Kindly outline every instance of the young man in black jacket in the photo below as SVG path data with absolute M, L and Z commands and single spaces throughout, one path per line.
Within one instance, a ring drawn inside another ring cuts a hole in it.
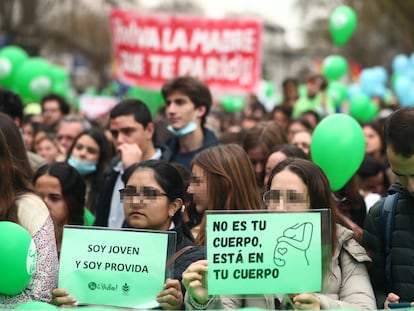
M 378 309 L 388 309 L 390 303 L 407 302 L 413 306 L 414 302 L 414 169 L 414 107 L 400 108 L 391 114 L 386 121 L 384 129 L 385 140 L 387 145 L 386 152 L 390 167 L 398 179 L 389 189 L 387 196 L 376 203 L 370 210 L 366 218 L 364 226 L 363 243 L 372 258 L 373 262 L 369 272 L 377 301 Z
M 174 136 L 165 142 L 170 149 L 173 155 L 171 161 L 183 165 L 186 169 L 190 171 L 191 162 L 195 155 L 201 151 L 209 147 L 217 144 L 217 140 L 215 134 L 204 126 L 206 118 L 212 104 L 212 96 L 208 86 L 199 80 L 188 76 L 180 76 L 167 81 L 162 87 L 161 92 L 166 103 L 166 112 L 169 123 L 168 129 Z
M 120 199 L 119 189 L 125 188 L 122 179 L 123 172 L 131 165 L 142 160 L 157 159 L 162 159 L 168 161 L 171 159 L 171 153 L 166 146 L 154 146 L 153 139 L 155 129 L 149 109 L 144 102 L 134 99 L 125 99 L 115 106 L 110 112 L 110 130 L 116 144 L 116 148 L 118 155 L 113 159 L 105 172 L 102 187 L 95 207 L 96 217 L 94 225 L 115 228 L 121 228 L 124 221 L 124 215 L 123 206 Z

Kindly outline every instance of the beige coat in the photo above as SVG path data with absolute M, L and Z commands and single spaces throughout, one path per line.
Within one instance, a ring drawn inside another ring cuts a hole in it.
M 347 309 L 376 310 L 376 305 L 375 298 L 365 264 L 370 261 L 365 249 L 356 242 L 353 238 L 353 232 L 340 225 L 337 225 L 337 234 L 338 244 L 331 261 L 331 271 L 326 276 L 323 281 L 322 288 L 322 293 L 314 293 L 320 298 L 321 304 L 321 309 Z M 228 310 L 237 309 L 243 307 L 255 307 L 270 310 L 275 309 L 275 295 L 269 295 L 249 296 L 245 299 L 241 296 L 214 296 L 204 305 L 199 305 L 190 298 L 187 291 L 185 299 L 186 309 L 192 310 L 197 309 L 221 309 Z

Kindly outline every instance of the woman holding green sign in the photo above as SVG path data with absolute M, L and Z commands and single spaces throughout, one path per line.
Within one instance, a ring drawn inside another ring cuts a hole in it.
M 329 270 L 324 276 L 321 293 L 303 293 L 292 295 L 286 295 L 281 300 L 281 305 L 289 305 L 296 309 L 304 310 L 335 309 L 358 309 L 371 310 L 376 309 L 375 298 L 365 264 L 370 260 L 365 251 L 352 237 L 353 232 L 335 223 L 335 211 L 328 180 L 320 168 L 315 164 L 308 160 L 288 158 L 280 163 L 272 170 L 263 199 L 269 209 L 284 211 L 331 208 L 331 235 L 332 255 L 330 259 Z M 275 306 L 265 302 L 269 298 L 265 294 L 262 299 L 256 298 L 245 298 L 234 296 L 209 297 L 207 293 L 206 274 L 208 268 L 206 260 L 196 262 L 189 266 L 183 274 L 183 283 L 187 290 L 186 305 L 189 309 L 235 309 L 245 306 L 264 306 L 270 309 Z
M 120 190 L 125 212 L 125 222 L 124 227 L 131 228 L 167 231 L 171 230 L 176 232 L 176 254 L 170 258 L 166 265 L 173 264 L 174 272 L 174 279 L 167 279 L 164 285 L 164 290 L 159 293 L 157 300 L 162 308 L 168 310 L 176 310 L 183 309 L 183 300 L 184 290 L 181 286 L 181 277 L 184 270 L 193 262 L 205 258 L 205 253 L 203 248 L 196 247 L 193 242 L 191 233 L 183 224 L 181 217 L 185 193 L 185 186 L 180 173 L 173 165 L 161 160 L 147 160 L 132 165 L 124 172 L 123 179 L 126 188 Z M 74 304 L 76 300 L 65 290 L 60 288 L 55 294 L 54 300 L 57 305 L 69 305 Z
M 171 310 L 178 309 L 182 309 L 183 301 L 184 288 L 181 288 L 181 280 L 183 271 L 193 262 L 205 258 L 205 254 L 204 249 L 195 246 L 192 240 L 191 232 L 184 225 L 182 219 L 182 208 L 184 204 L 185 190 L 184 182 L 178 170 L 172 165 L 164 161 L 158 160 L 148 160 L 133 165 L 127 169 L 123 176 L 123 180 L 126 186 L 121 192 L 124 203 L 125 218 L 126 226 L 139 229 L 162 230 L 172 230 L 177 233 L 176 246 L 176 253 L 174 257 L 174 279 L 167 279 L 162 292 L 158 295 L 157 300 L 163 309 Z

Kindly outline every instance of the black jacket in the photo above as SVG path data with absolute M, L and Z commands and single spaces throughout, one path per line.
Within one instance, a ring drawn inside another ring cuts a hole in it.
M 171 278 L 176 279 L 180 281 L 182 280 L 182 274 L 187 268 L 190 264 L 196 261 L 206 259 L 206 251 L 205 247 L 201 246 L 196 246 L 184 233 L 182 225 L 178 225 L 174 228 L 170 230 L 176 232 L 175 248 L 175 252 L 177 252 L 184 248 L 188 246 L 194 246 L 188 249 L 178 257 L 175 260 L 173 264 L 173 270 L 172 275 L 170 275 Z M 184 297 L 185 292 L 185 288 L 182 284 L 181 288 Z M 130 228 L 125 222 L 123 227 Z
M 117 156 L 111 160 L 110 165 L 106 169 L 103 175 L 102 183 L 100 188 L 101 190 L 97 197 L 95 201 L 96 205 L 94 209 L 95 211 L 95 219 L 94 226 L 100 226 L 107 227 L 113 190 L 117 179 L 120 172 L 115 171 L 114 168 L 120 161 L 120 158 Z M 154 146 L 162 151 L 161 160 L 170 161 L 172 156 L 170 149 L 164 145 L 159 145 Z
M 203 136 L 204 134 L 203 144 L 200 149 L 197 150 L 188 154 L 191 157 L 187 157 L 185 161 L 179 160 L 177 159 L 177 155 L 180 155 L 179 151 L 180 149 L 179 138 L 174 136 L 167 140 L 165 143 L 171 151 L 172 155 L 171 162 L 175 162 L 180 164 L 184 166 L 187 170 L 191 170 L 190 168 L 191 162 L 195 155 L 201 151 L 207 148 L 218 144 L 218 141 L 214 133 L 210 130 L 206 128 L 203 128 Z
M 364 224 L 363 245 L 367 250 L 373 261 L 372 265 L 369 269 L 371 280 L 376 296 L 378 308 L 383 309 L 383 304 L 389 291 L 390 291 L 400 296 L 400 301 L 414 301 L 414 199 L 402 186 L 399 182 L 395 182 L 388 190 L 388 194 L 392 194 L 396 192 L 400 193 L 396 207 L 394 221 L 392 237 L 391 260 L 391 268 L 392 284 L 386 284 L 385 263 L 385 227 L 383 229 L 380 212 L 380 208 L 383 203 L 384 198 L 375 204 L 370 210 L 367 216 Z

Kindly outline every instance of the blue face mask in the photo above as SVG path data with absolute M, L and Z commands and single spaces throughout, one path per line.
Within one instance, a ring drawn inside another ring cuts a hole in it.
M 167 126 L 167 130 L 171 132 L 173 135 L 177 137 L 184 136 L 195 131 L 197 127 L 197 125 L 195 121 L 192 121 L 182 128 L 178 130 L 176 130 L 170 125 Z
M 93 173 L 96 171 L 96 162 L 94 162 L 83 160 L 77 159 L 72 156 L 68 159 L 67 163 L 73 167 L 83 176 Z

